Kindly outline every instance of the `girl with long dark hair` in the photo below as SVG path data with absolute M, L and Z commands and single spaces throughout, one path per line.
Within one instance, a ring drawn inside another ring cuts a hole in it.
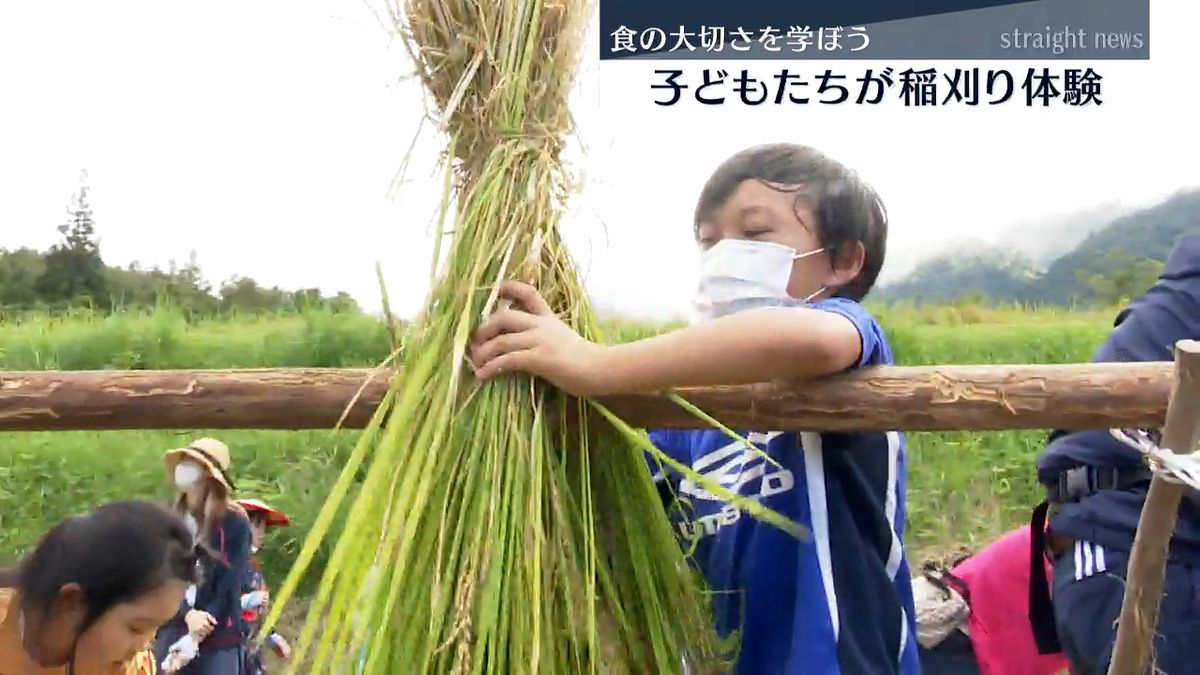
M 198 582 L 198 551 L 184 520 L 159 505 L 142 501 L 126 501 L 103 505 L 86 514 L 69 517 L 53 528 L 15 569 L 0 571 L 0 675 L 155 675 L 155 659 L 147 649 L 156 629 L 174 613 L 190 584 Z

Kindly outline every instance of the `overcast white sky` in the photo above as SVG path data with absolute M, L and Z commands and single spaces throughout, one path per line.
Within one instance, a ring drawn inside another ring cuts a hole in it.
M 47 247 L 85 167 L 106 262 L 164 265 L 195 250 L 207 277 L 216 284 L 237 272 L 269 285 L 351 291 L 369 311 L 379 307 L 373 263 L 381 259 L 397 311 L 408 315 L 421 305 L 429 276 L 429 228 L 440 185 L 435 163 L 442 141 L 426 127 L 403 187 L 389 188 L 421 120 L 421 92 L 403 55 L 364 0 L 212 0 L 201 5 L 131 0 L 4 0 L 0 10 L 0 247 Z M 732 152 L 755 143 L 782 140 L 814 144 L 856 168 L 879 189 L 891 213 L 890 277 L 909 261 L 977 228 L 986 236 L 1029 216 L 1068 211 L 1115 199 L 1133 203 L 1155 201 L 1183 186 L 1200 185 L 1200 139 L 1195 122 L 1200 90 L 1192 84 L 1198 49 L 1191 40 L 1200 15 L 1196 3 L 1158 0 L 1153 4 L 1150 62 L 1090 62 L 1104 78 L 1103 107 L 1031 109 L 1018 102 L 997 106 L 904 109 L 893 97 L 880 106 L 655 106 L 649 84 L 658 62 L 597 62 L 593 33 L 574 105 L 588 151 L 582 164 L 587 182 L 565 226 L 596 300 L 631 314 L 660 315 L 687 311 L 695 262 L 690 220 L 696 194 L 712 168 Z M 1029 66 L 1025 63 L 834 62 L 832 67 L 853 77 L 867 67 Z M 783 64 L 760 62 L 749 66 L 766 76 Z M 720 63 L 679 62 L 688 73 Z M 795 61 L 792 68 L 823 69 L 831 64 Z

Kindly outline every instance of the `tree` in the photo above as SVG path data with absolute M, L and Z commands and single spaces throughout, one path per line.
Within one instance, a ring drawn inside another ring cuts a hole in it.
M 152 307 L 166 294 L 171 281 L 167 274 L 156 268 L 144 270 L 135 261 L 126 268 L 108 267 L 106 273 L 110 299 L 114 308 L 130 309 Z
M 308 288 L 298 290 L 292 293 L 292 303 L 296 311 L 302 312 L 306 310 L 320 308 L 325 304 L 319 288 Z
M 188 262 L 182 267 L 177 267 L 174 261 L 170 261 L 169 281 L 165 293 L 189 314 L 211 315 L 218 309 L 219 300 L 212 294 L 210 285 L 204 280 L 195 251 L 190 252 Z
M 224 283 L 216 294 L 203 275 L 195 251 L 191 251 L 185 264 L 180 266 L 172 259 L 166 271 L 156 267 L 145 269 L 135 262 L 124 268 L 106 266 L 102 258 L 92 210 L 88 197 L 87 174 L 81 173 L 80 188 L 70 197 L 67 222 L 57 228 L 63 238 L 43 254 L 33 249 L 0 250 L 0 308 L 23 309 L 48 305 L 55 310 L 86 303 L 103 311 L 145 308 L 165 300 L 177 306 L 190 318 L 208 317 L 225 312 L 258 314 L 325 309 L 337 312 L 360 313 L 358 305 L 348 294 L 342 293 L 326 298 L 315 288 L 287 291 L 276 287 L 264 288 L 252 279 L 236 276 Z
M 343 291 L 338 291 L 335 296 L 328 301 L 329 305 L 333 312 L 338 313 L 349 313 L 356 314 L 361 313 L 361 308 L 357 302 L 350 294 Z
M 1087 288 L 1091 301 L 1106 308 L 1124 304 L 1144 292 L 1154 284 L 1163 270 L 1164 262 L 1147 258 L 1136 258 L 1122 249 L 1114 249 L 1107 252 L 1103 259 L 1102 272 L 1090 273 L 1083 271 L 1077 272 L 1079 283 Z
M 236 276 L 223 283 L 220 292 L 220 310 L 226 312 L 253 314 L 281 311 L 288 302 L 288 294 L 276 288 L 268 289 L 259 286 L 256 281 L 250 278 Z
M 46 267 L 41 252 L 28 248 L 22 248 L 11 251 L 0 249 L 0 307 L 6 307 L 26 309 L 33 307 L 38 303 L 36 284 L 44 273 Z
M 44 256 L 45 270 L 36 283 L 36 290 L 41 299 L 49 303 L 88 301 L 105 306 L 109 304 L 107 289 L 106 269 L 100 254 L 91 207 L 87 199 L 86 170 L 81 175 L 81 188 L 72 196 L 72 204 L 68 209 L 69 221 L 57 228 L 64 239 L 53 246 Z

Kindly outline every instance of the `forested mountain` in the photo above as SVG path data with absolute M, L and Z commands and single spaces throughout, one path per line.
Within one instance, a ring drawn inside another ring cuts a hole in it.
M 998 238 L 1025 256 L 1040 269 L 1045 269 L 1055 260 L 1077 247 L 1085 238 L 1119 218 L 1137 210 L 1119 202 L 1111 201 L 1078 211 L 1029 218 L 1019 221 L 1002 233 Z
M 1013 242 L 1030 242 L 1049 253 L 1055 244 L 1090 230 L 1076 245 L 1052 257 L 1032 255 L 1028 243 L 1014 243 L 1012 249 L 982 246 L 970 252 L 959 250 L 923 261 L 909 275 L 878 290 L 878 297 L 884 301 L 945 302 L 972 296 L 996 303 L 1016 302 L 1065 305 L 1079 303 L 1113 304 L 1141 292 L 1155 280 L 1169 254 L 1183 236 L 1200 233 L 1200 189 L 1181 191 L 1156 206 L 1125 213 L 1096 228 L 1097 219 L 1104 213 L 1120 212 L 1112 205 L 1105 205 L 1060 222 L 1065 232 L 1057 231 L 1054 222 L 1020 224 L 1006 240 Z
M 920 264 L 902 280 L 886 285 L 877 292 L 878 297 L 887 301 L 904 300 L 920 303 L 942 303 L 973 296 L 994 299 L 1022 297 L 1025 289 L 1037 278 L 1038 272 L 1030 259 L 1015 251 L 981 247 L 973 251 L 960 250 L 928 259 Z

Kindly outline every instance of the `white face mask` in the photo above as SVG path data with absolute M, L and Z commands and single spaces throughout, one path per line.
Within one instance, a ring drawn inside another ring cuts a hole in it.
M 800 301 L 787 294 L 794 261 L 823 252 L 823 247 L 802 254 L 790 247 L 779 244 L 738 239 L 723 239 L 702 253 L 698 286 L 695 302 L 696 318 L 701 321 L 713 319 L 747 309 L 758 307 L 803 304 L 826 290 L 823 286 Z
M 174 472 L 174 480 L 177 488 L 184 492 L 189 492 L 199 485 L 200 480 L 203 474 L 202 468 L 194 462 L 188 461 L 183 461 L 176 465 Z

